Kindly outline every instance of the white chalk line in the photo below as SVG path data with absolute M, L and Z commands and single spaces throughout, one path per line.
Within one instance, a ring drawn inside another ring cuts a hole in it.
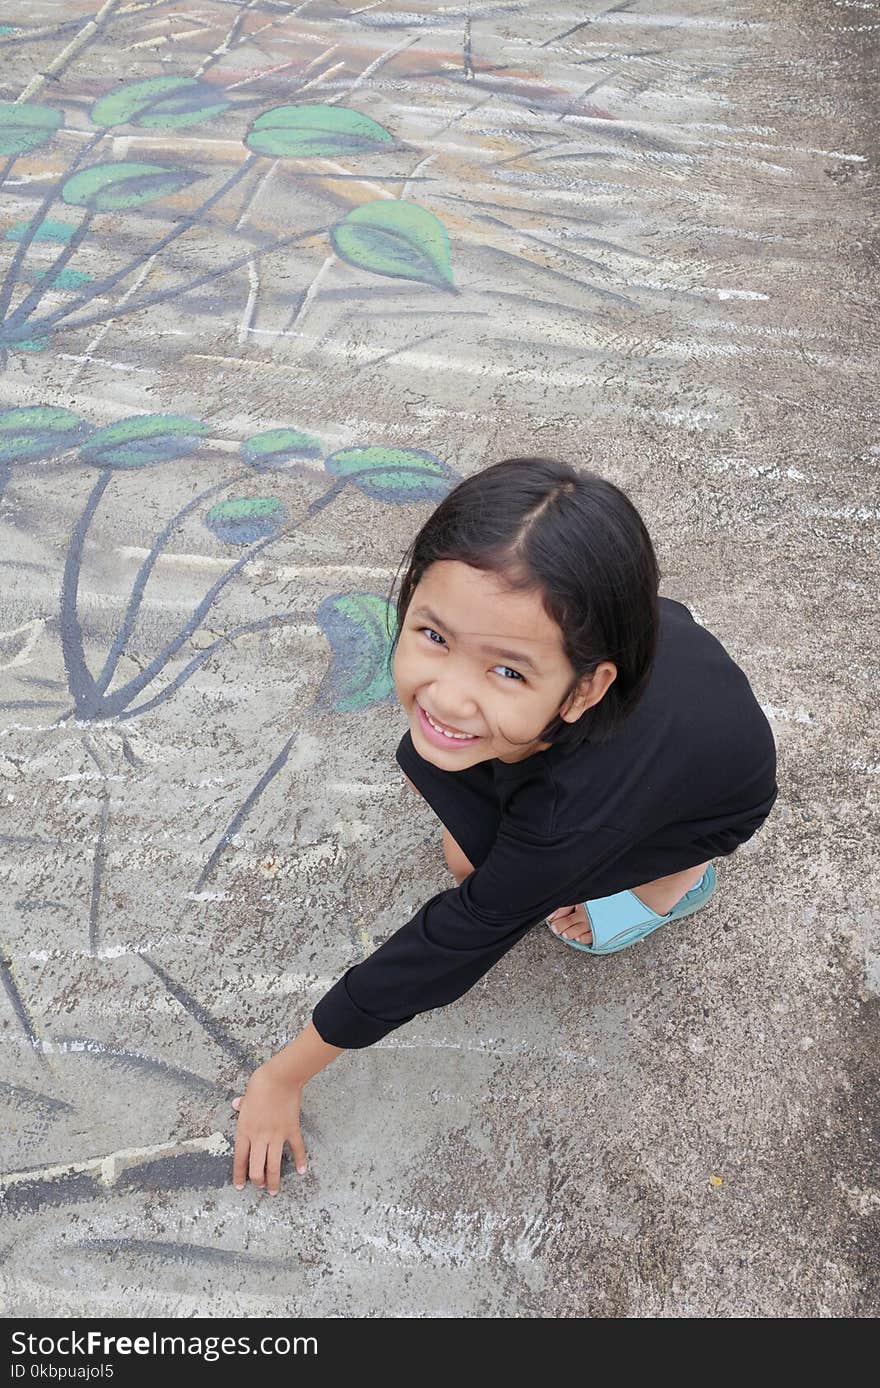
M 683 137 L 691 131 L 709 130 L 724 134 L 776 134 L 775 128 L 762 126 L 735 127 L 720 123 L 679 121 L 672 120 L 658 121 L 627 119 L 623 122 L 618 119 L 571 112 L 565 116 L 569 130 L 581 127 L 598 130 L 609 129 L 619 131 L 622 123 L 627 130 L 656 134 L 683 142 Z M 688 142 L 698 147 L 707 145 L 709 158 L 718 150 L 731 147 L 761 148 L 772 152 L 804 154 L 839 159 L 850 162 L 867 162 L 868 157 L 860 153 L 828 150 L 814 147 L 796 146 L 760 141 L 735 140 L 711 141 L 696 140 Z M 481 109 L 481 122 L 504 133 L 509 125 L 513 112 L 503 107 Z M 438 108 L 390 102 L 389 109 L 396 113 L 405 113 L 410 120 L 422 115 L 432 125 L 438 118 Z M 465 147 L 470 152 L 497 155 L 495 147 L 473 145 Z M 546 133 L 546 120 L 541 114 L 534 114 L 533 129 Z M 517 124 L 526 124 L 527 111 L 516 111 Z M 647 17 L 640 14 L 639 19 Z
M 811 725 L 816 725 L 815 715 L 801 707 L 799 707 L 792 711 L 781 707 L 774 706 L 768 703 L 760 703 L 760 707 L 769 721 L 786 722 L 793 722 Z
M 86 1161 L 4 1173 L 0 1173 L 0 1201 L 6 1190 L 17 1185 L 56 1179 L 75 1174 L 86 1173 L 93 1174 L 105 1187 L 114 1185 L 123 1171 L 132 1166 L 190 1152 L 199 1152 L 220 1155 L 230 1155 L 230 1142 L 223 1133 L 215 1132 L 203 1138 L 187 1139 L 140 1148 L 121 1149 L 105 1156 L 93 1158 Z
M 309 565 L 276 565 L 264 560 L 256 560 L 247 566 L 248 573 L 255 577 L 266 575 L 282 581 L 313 578 L 340 577 L 385 578 L 397 572 L 396 566 L 341 564 Z M 229 567 L 229 558 L 225 557 L 187 553 L 165 553 L 158 556 L 155 567 L 177 568 L 182 567 L 211 572 L 224 571 Z M 136 546 L 115 546 L 113 553 L 123 559 L 141 562 L 150 553 L 147 548 Z

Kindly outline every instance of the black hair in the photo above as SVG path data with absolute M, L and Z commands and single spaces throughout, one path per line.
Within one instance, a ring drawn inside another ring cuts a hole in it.
M 643 697 L 653 667 L 659 635 L 658 590 L 661 576 L 651 539 L 637 509 L 621 489 L 596 474 L 550 458 L 516 457 L 503 460 L 455 485 L 423 525 L 400 562 L 407 567 L 396 603 L 397 626 L 388 657 L 393 658 L 413 592 L 428 568 L 436 561 L 453 560 L 494 574 L 511 593 L 538 592 L 549 617 L 560 627 L 565 653 L 577 675 L 559 706 L 566 702 L 584 676 L 593 674 L 601 661 L 614 661 L 618 674 L 601 699 L 572 724 L 557 715 L 535 739 L 570 750 L 587 740 L 597 744 L 609 740 Z

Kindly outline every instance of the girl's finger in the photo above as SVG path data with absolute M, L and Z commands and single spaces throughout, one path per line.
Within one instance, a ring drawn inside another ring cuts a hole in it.
M 277 1195 L 280 1190 L 280 1168 L 283 1149 L 283 1140 L 271 1144 L 268 1149 L 266 1174 L 267 1178 L 267 1187 L 271 1195 Z
M 304 1174 L 307 1168 L 307 1161 L 306 1152 L 299 1127 L 295 1127 L 290 1134 L 288 1140 L 291 1151 L 293 1155 L 298 1174 Z
M 233 1174 L 233 1182 L 236 1188 L 240 1190 L 244 1189 L 247 1177 L 247 1172 L 249 1149 L 249 1140 L 244 1134 L 242 1130 L 237 1130 L 234 1151 Z
M 237 1112 L 239 1108 L 241 1103 L 241 1097 L 237 1097 L 232 1100 L 232 1106 Z
M 249 1175 L 252 1183 L 258 1186 L 264 1187 L 267 1150 L 267 1145 L 265 1141 L 260 1141 L 251 1144 L 249 1167 Z

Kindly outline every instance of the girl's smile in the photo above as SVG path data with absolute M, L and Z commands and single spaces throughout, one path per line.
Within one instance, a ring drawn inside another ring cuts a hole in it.
M 456 744 L 463 745 L 470 745 L 479 740 L 479 736 L 466 734 L 460 731 L 439 731 L 437 726 L 438 720 L 432 719 L 416 700 L 416 706 L 422 723 L 425 736 L 436 745 L 443 747 L 450 745 L 450 750 L 454 750 Z

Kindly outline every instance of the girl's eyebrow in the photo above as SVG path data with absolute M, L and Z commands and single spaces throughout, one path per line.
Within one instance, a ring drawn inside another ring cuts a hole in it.
M 497 647 L 490 644 L 484 644 L 480 647 L 482 651 L 500 656 L 525 666 L 536 676 L 540 676 L 541 673 L 530 658 L 523 653 Z M 413 610 L 412 616 L 423 616 L 435 625 L 439 629 L 445 631 L 456 639 L 456 634 L 450 630 L 432 610 L 423 605 Z

